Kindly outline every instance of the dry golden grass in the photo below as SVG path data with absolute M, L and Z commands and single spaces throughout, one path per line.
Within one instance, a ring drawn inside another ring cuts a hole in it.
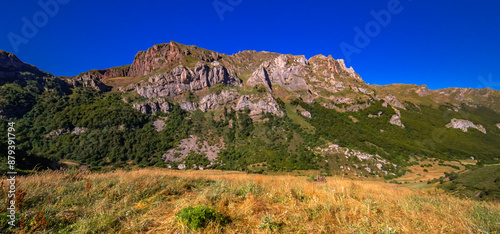
M 344 180 L 329 176 L 326 183 L 308 182 L 305 177 L 289 176 L 250 175 L 238 172 L 206 171 L 178 171 L 162 169 L 143 169 L 133 171 L 118 171 L 106 173 L 67 173 L 45 172 L 35 175 L 19 178 L 20 185 L 27 193 L 25 203 L 27 207 L 20 213 L 27 220 L 24 224 L 29 231 L 31 213 L 42 211 L 47 219 L 47 232 L 79 232 L 136 233 L 265 233 L 273 231 L 280 233 L 475 233 L 483 232 L 490 233 L 500 228 L 500 204 L 461 199 L 435 191 L 413 190 L 400 186 L 381 182 Z M 190 229 L 176 218 L 175 214 L 185 207 L 197 205 L 212 207 L 222 214 L 229 216 L 232 222 L 223 226 L 213 222 L 205 228 L 195 231 Z M 263 217 L 268 217 L 267 221 L 263 221 Z
M 422 165 L 432 164 L 432 167 L 423 167 L 416 165 L 408 167 L 412 172 L 408 172 L 403 176 L 395 180 L 402 183 L 406 182 L 413 183 L 421 181 L 426 182 L 433 179 L 438 178 L 443 176 L 445 172 L 458 172 L 466 169 L 464 166 L 460 165 L 460 163 L 455 161 L 445 161 L 444 164 L 456 166 L 460 168 L 459 170 L 453 168 L 449 166 L 439 166 L 438 163 L 432 160 L 425 160 L 419 163 Z M 424 171 L 426 168 L 427 172 Z
M 139 82 L 140 81 L 145 79 L 145 77 L 143 76 L 137 76 L 135 77 L 118 77 L 108 78 L 102 81 L 105 83 L 105 84 L 110 86 L 117 87 L 125 87 L 130 84 Z

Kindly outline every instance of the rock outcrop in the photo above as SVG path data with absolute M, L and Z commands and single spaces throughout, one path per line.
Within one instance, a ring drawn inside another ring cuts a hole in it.
M 454 128 L 462 130 L 464 132 L 468 132 L 469 127 L 470 128 L 474 128 L 485 134 L 487 133 L 485 128 L 481 125 L 477 125 L 470 121 L 462 119 L 454 119 L 456 118 L 452 119 L 450 123 L 445 126 L 448 128 Z
M 367 116 L 370 118 L 376 118 L 380 117 L 383 113 L 382 111 L 379 111 L 376 115 L 370 114 Z
M 499 123 L 497 124 L 496 125 L 500 130 L 500 123 Z
M 71 81 L 71 85 L 75 87 L 90 87 L 100 91 L 107 91 L 111 90 L 112 87 L 111 87 L 107 85 L 102 82 L 100 76 L 95 74 L 90 73 L 86 73 L 72 79 Z
M 299 59 L 294 56 L 281 55 L 271 62 L 264 62 L 263 67 L 270 72 L 269 79 L 272 84 L 279 85 L 290 91 L 308 90 L 308 85 L 304 78 L 308 72 L 303 67 L 308 65 L 297 64 L 290 62 Z
M 160 98 L 155 100 L 150 100 L 143 102 L 138 103 L 134 103 L 132 106 L 136 109 L 145 114 L 153 114 L 159 111 L 163 113 L 169 113 L 172 109 L 172 105 L 167 101 L 164 99 Z
M 312 117 L 311 113 L 305 110 L 304 110 L 300 112 L 301 115 L 308 118 L 312 118 Z
M 261 84 L 265 87 L 268 92 L 272 92 L 272 85 L 268 74 L 266 70 L 263 66 L 261 66 L 255 71 L 253 73 L 247 81 L 247 83 L 246 84 L 250 86 L 255 86 Z
M 403 128 L 405 127 L 401 120 L 399 115 L 393 115 L 391 118 L 390 122 L 391 124 L 399 126 Z
M 159 120 L 155 120 L 153 123 L 153 127 L 154 126 L 156 131 L 158 132 L 162 131 L 165 127 L 165 125 L 166 125 L 164 120 L 160 120 L 159 118 Z
M 129 75 L 132 76 L 137 76 L 146 75 L 158 69 L 166 67 L 171 67 L 177 65 L 184 59 L 182 54 L 179 48 L 173 41 L 169 43 L 156 45 L 150 48 L 146 51 L 139 51 L 136 55 L 134 59 L 133 63 L 130 68 Z
M 221 108 L 229 103 L 234 101 L 238 99 L 240 95 L 239 94 L 236 90 L 225 90 L 217 94 L 218 93 L 213 93 L 209 94 L 202 98 L 201 99 L 198 105 L 198 108 L 203 112 L 216 110 Z
M 211 145 L 206 141 L 199 140 L 197 136 L 192 135 L 188 138 L 182 140 L 177 148 L 169 150 L 162 155 L 162 159 L 167 162 L 182 162 L 189 153 L 193 152 L 199 154 L 204 154 L 209 161 L 213 162 L 217 157 L 220 149 L 224 147 L 223 143 Z
M 45 135 L 46 138 L 55 137 L 67 134 L 80 135 L 88 131 L 88 129 L 83 127 L 76 127 L 72 130 L 63 128 L 61 129 L 54 130 L 49 133 Z
M 161 68 L 170 69 L 183 63 L 187 63 L 187 56 L 196 59 L 198 61 L 211 63 L 220 59 L 219 53 L 199 48 L 195 46 L 190 46 L 182 45 L 172 41 L 173 42 L 153 46 L 146 51 L 142 51 L 138 52 L 131 67 L 130 66 L 129 76 L 138 76 L 150 74 Z
M 430 93 L 430 92 L 427 86 L 425 85 L 421 85 L 423 86 L 420 86 L 414 90 L 420 97 L 424 97 L 429 95 Z
M 180 108 L 186 111 L 191 112 L 196 111 L 198 107 L 198 104 L 193 102 L 182 102 L 184 103 L 180 103 Z
M 86 72 L 80 74 L 72 78 L 70 83 L 75 87 L 91 87 L 98 90 L 103 91 L 109 91 L 113 87 L 104 84 L 103 80 L 114 77 L 127 77 L 130 65 L 124 65 L 126 66 L 116 67 L 100 70 L 93 70 Z
M 147 84 L 143 84 L 136 88 L 138 94 L 147 98 L 164 97 L 168 97 L 177 96 L 187 92 L 194 92 L 217 84 L 221 84 L 229 86 L 241 86 L 241 81 L 233 70 L 228 70 L 218 62 L 214 62 L 209 66 L 202 62 L 198 62 L 193 69 L 191 68 L 180 65 L 174 68 L 171 72 L 154 74 L 149 79 Z
M 393 107 L 393 108 L 396 112 L 396 114 L 391 117 L 390 122 L 391 124 L 399 126 L 403 128 L 405 128 L 405 125 L 402 123 L 401 118 L 401 114 L 399 110 Z
M 394 96 L 393 95 L 389 95 L 382 98 L 385 102 L 394 107 L 399 108 L 406 110 L 406 109 L 402 103 Z
M 304 68 L 308 63 L 303 56 L 281 55 L 271 61 L 265 61 L 251 76 L 247 82 L 247 85 L 253 86 L 261 83 L 267 90 L 271 91 L 271 85 L 278 85 L 290 91 L 308 90 L 308 86 L 305 79 L 307 72 Z
M 88 131 L 88 129 L 83 127 L 75 127 L 71 133 L 72 134 L 76 135 L 80 135 Z
M 332 144 L 325 148 L 318 147 L 313 149 L 315 153 L 322 155 L 339 155 L 343 156 L 347 161 L 350 158 L 357 158 L 356 160 L 362 162 L 361 166 L 353 163 L 353 168 L 348 167 L 340 166 L 340 168 L 343 172 L 350 171 L 355 169 L 364 169 L 369 173 L 376 172 L 379 174 L 384 175 L 393 174 L 392 172 L 399 166 L 391 163 L 377 154 L 373 155 L 354 150 L 340 146 L 335 144 Z
M 236 107 L 233 109 L 237 110 L 250 109 L 250 115 L 258 115 L 264 113 L 271 113 L 279 116 L 283 116 L 285 114 L 280 110 L 278 105 L 274 99 L 269 93 L 263 97 L 256 95 L 245 95 L 241 96 L 237 102 Z

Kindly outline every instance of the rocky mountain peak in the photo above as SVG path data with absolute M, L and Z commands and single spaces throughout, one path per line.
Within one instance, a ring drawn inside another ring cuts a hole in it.
M 129 76 L 138 76 L 150 74 L 159 69 L 163 68 L 170 69 L 181 64 L 188 65 L 192 65 L 198 61 L 211 62 L 219 60 L 221 57 L 218 52 L 210 51 L 194 46 L 183 45 L 172 41 L 170 43 L 160 44 L 154 46 L 145 51 L 138 52 L 130 68 Z
M 183 58 L 181 51 L 177 45 L 173 42 L 168 43 L 156 45 L 150 48 L 146 51 L 139 51 L 135 57 L 130 69 L 130 76 L 146 75 L 160 68 L 165 67 L 171 67 L 179 64 Z
M 0 79 L 28 79 L 36 77 L 51 76 L 53 75 L 42 71 L 32 65 L 22 62 L 18 57 L 11 53 L 7 52 L 3 50 L 0 50 Z

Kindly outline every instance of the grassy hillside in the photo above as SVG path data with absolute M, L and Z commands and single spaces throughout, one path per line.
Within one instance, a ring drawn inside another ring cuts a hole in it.
M 325 182 L 312 182 L 305 177 L 258 175 L 250 175 L 238 172 L 202 171 L 182 172 L 164 169 L 144 169 L 131 171 L 117 171 L 106 173 L 46 172 L 18 178 L 24 198 L 20 200 L 20 220 L 16 229 L 6 229 L 4 217 L 1 224 L 2 233 L 19 233 L 22 229 L 28 233 L 174 233 L 267 233 L 273 231 L 277 233 L 344 233 L 348 232 L 365 233 L 490 233 L 500 230 L 500 207 L 498 203 L 461 199 L 444 194 L 437 190 L 413 190 L 397 185 L 374 181 L 352 181 L 329 176 Z M 200 220 L 199 213 L 222 217 L 224 221 L 214 222 L 207 220 L 195 230 L 189 227 L 187 220 Z M 1 185 L 0 202 L 6 202 L 6 184 Z M 176 216 L 185 207 L 195 207 L 190 210 L 186 209 Z M 1 216 L 7 215 L 3 209 Z
M 494 200 L 500 198 L 500 165 L 489 165 L 461 173 L 444 173 L 446 175 L 428 182 L 433 183 L 439 182 L 440 187 L 453 194 L 465 197 L 471 197 L 475 199 L 490 200 Z

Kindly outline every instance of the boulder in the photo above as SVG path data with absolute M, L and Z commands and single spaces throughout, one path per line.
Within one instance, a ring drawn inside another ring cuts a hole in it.
M 394 125 L 401 126 L 399 127 L 405 128 L 405 126 L 402 122 L 400 118 L 400 115 L 396 114 L 392 116 L 390 120 L 390 123 Z
M 454 119 L 456 118 L 452 119 L 450 123 L 445 126 L 448 128 L 454 128 L 462 130 L 464 132 L 468 132 L 469 127 L 470 128 L 474 128 L 485 134 L 487 133 L 485 128 L 481 125 L 477 125 L 470 121 L 462 119 Z
M 156 131 L 158 132 L 162 131 L 165 127 L 165 125 L 166 125 L 164 120 L 156 120 L 153 122 L 153 126 L 154 126 Z
M 302 116 L 309 118 L 312 118 L 311 113 L 305 110 L 300 112 Z

